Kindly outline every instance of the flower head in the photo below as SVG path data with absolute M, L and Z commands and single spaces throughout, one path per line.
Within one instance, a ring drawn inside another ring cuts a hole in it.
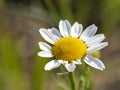
M 100 70 L 104 70 L 105 68 L 105 67 L 102 61 L 101 61 L 97 58 L 92 56 L 92 53 L 101 49 L 107 46 L 109 44 L 106 42 L 102 42 L 105 38 L 104 34 L 99 34 L 95 35 L 96 31 L 97 33 L 97 28 L 94 24 L 88 27 L 83 31 L 83 26 L 80 24 L 76 22 L 71 26 L 71 24 L 66 20 L 61 20 L 59 23 L 59 31 L 55 28 L 47 29 L 41 28 L 39 31 L 42 36 L 50 45 L 46 43 L 42 42 L 39 42 L 39 46 L 42 51 L 38 52 L 38 55 L 42 57 L 50 58 L 53 57 L 53 60 L 52 60 L 45 65 L 45 70 L 51 70 L 58 67 L 62 64 L 63 64 L 68 71 L 69 72 L 73 72 L 78 64 L 82 64 L 81 61 L 82 59 L 86 64 L 90 65 L 90 66 Z

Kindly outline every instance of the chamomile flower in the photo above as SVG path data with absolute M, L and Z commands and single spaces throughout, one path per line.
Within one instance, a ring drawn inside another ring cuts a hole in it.
M 97 33 L 97 28 L 94 24 L 87 27 L 83 32 L 83 26 L 77 22 L 75 22 L 71 27 L 71 24 L 66 20 L 61 20 L 59 23 L 59 31 L 55 28 L 47 29 L 41 28 L 39 31 L 41 35 L 49 44 L 48 44 L 44 42 L 39 42 L 39 46 L 42 51 L 38 52 L 38 56 L 46 58 L 52 58 L 52 60 L 48 62 L 45 66 L 45 70 L 51 70 L 60 66 L 60 65 L 64 65 L 68 72 L 72 72 L 75 70 L 76 66 L 77 65 L 82 64 L 81 61 L 83 60 L 84 62 L 90 66 L 100 70 L 104 70 L 105 68 L 105 66 L 102 61 L 97 58 L 93 56 L 92 57 L 92 53 L 101 49 L 107 46 L 109 44 L 106 42 L 102 42 L 105 38 L 104 34 L 99 34 L 95 35 L 96 31 Z

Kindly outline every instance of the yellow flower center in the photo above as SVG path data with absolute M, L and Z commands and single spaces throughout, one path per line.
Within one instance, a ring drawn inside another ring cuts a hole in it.
M 71 62 L 76 60 L 79 59 L 80 59 L 85 55 L 87 47 L 86 47 L 85 43 L 81 40 L 77 38 L 73 37 L 67 37 L 63 38 L 59 39 L 61 40 L 56 41 L 53 47 L 52 48 L 52 52 L 57 60 L 63 60 Z

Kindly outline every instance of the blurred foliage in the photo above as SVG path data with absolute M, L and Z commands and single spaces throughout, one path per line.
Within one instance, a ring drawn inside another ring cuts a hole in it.
M 83 24 L 85 27 L 91 24 L 95 23 L 99 28 L 99 32 L 103 32 L 107 34 L 111 31 L 115 29 L 120 28 L 120 10 L 119 12 L 120 6 L 120 0 L 0 0 L 0 53 L 0 90 L 46 90 L 50 88 L 46 86 L 48 85 L 53 85 L 53 80 L 52 83 L 48 83 L 43 80 L 46 80 L 47 72 L 44 71 L 44 67 L 45 63 L 49 60 L 46 60 L 37 56 L 37 53 L 39 50 L 37 43 L 42 40 L 37 34 L 32 32 L 38 31 L 36 32 L 39 33 L 38 30 L 41 27 L 47 27 L 56 26 L 57 28 L 57 25 L 60 19 L 68 19 L 72 24 L 76 21 Z M 36 27 L 34 31 L 31 32 L 33 36 L 29 35 L 31 27 L 31 23 L 32 27 Z M 37 22 L 37 25 L 40 25 L 38 24 L 39 22 L 41 26 L 36 26 L 32 22 Z M 19 20 L 22 18 L 28 18 L 24 20 Z M 23 22 L 28 19 L 27 23 Z M 30 20 L 29 22 L 28 17 L 30 17 L 31 21 Z M 55 89 L 57 88 L 53 89 L 51 90 L 57 90 Z M 24 16 L 19 16 L 19 15 L 23 15 Z M 59 90 L 63 90 L 61 89 L 56 89 Z M 26 28 L 27 26 L 28 24 L 28 28 Z

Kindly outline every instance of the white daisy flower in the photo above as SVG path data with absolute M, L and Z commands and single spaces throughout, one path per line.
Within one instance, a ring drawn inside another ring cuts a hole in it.
M 55 28 L 47 29 L 41 28 L 39 31 L 41 35 L 50 45 L 47 45 L 49 44 L 43 42 L 39 42 L 39 46 L 42 51 L 38 52 L 38 56 L 43 57 L 49 58 L 53 57 L 53 60 L 52 60 L 45 65 L 45 70 L 51 70 L 60 66 L 61 64 L 64 65 L 68 72 L 72 72 L 75 70 L 76 66 L 76 65 L 81 64 L 81 60 L 82 60 L 87 64 L 90 66 L 100 70 L 104 70 L 105 68 L 105 66 L 102 61 L 101 61 L 97 58 L 92 56 L 92 53 L 105 47 L 108 45 L 108 42 L 102 42 L 105 38 L 104 34 L 99 34 L 95 35 L 96 31 L 97 33 L 97 28 L 94 24 L 88 27 L 83 31 L 83 26 L 80 24 L 76 22 L 71 26 L 71 24 L 66 20 L 61 20 L 59 23 L 59 31 Z

